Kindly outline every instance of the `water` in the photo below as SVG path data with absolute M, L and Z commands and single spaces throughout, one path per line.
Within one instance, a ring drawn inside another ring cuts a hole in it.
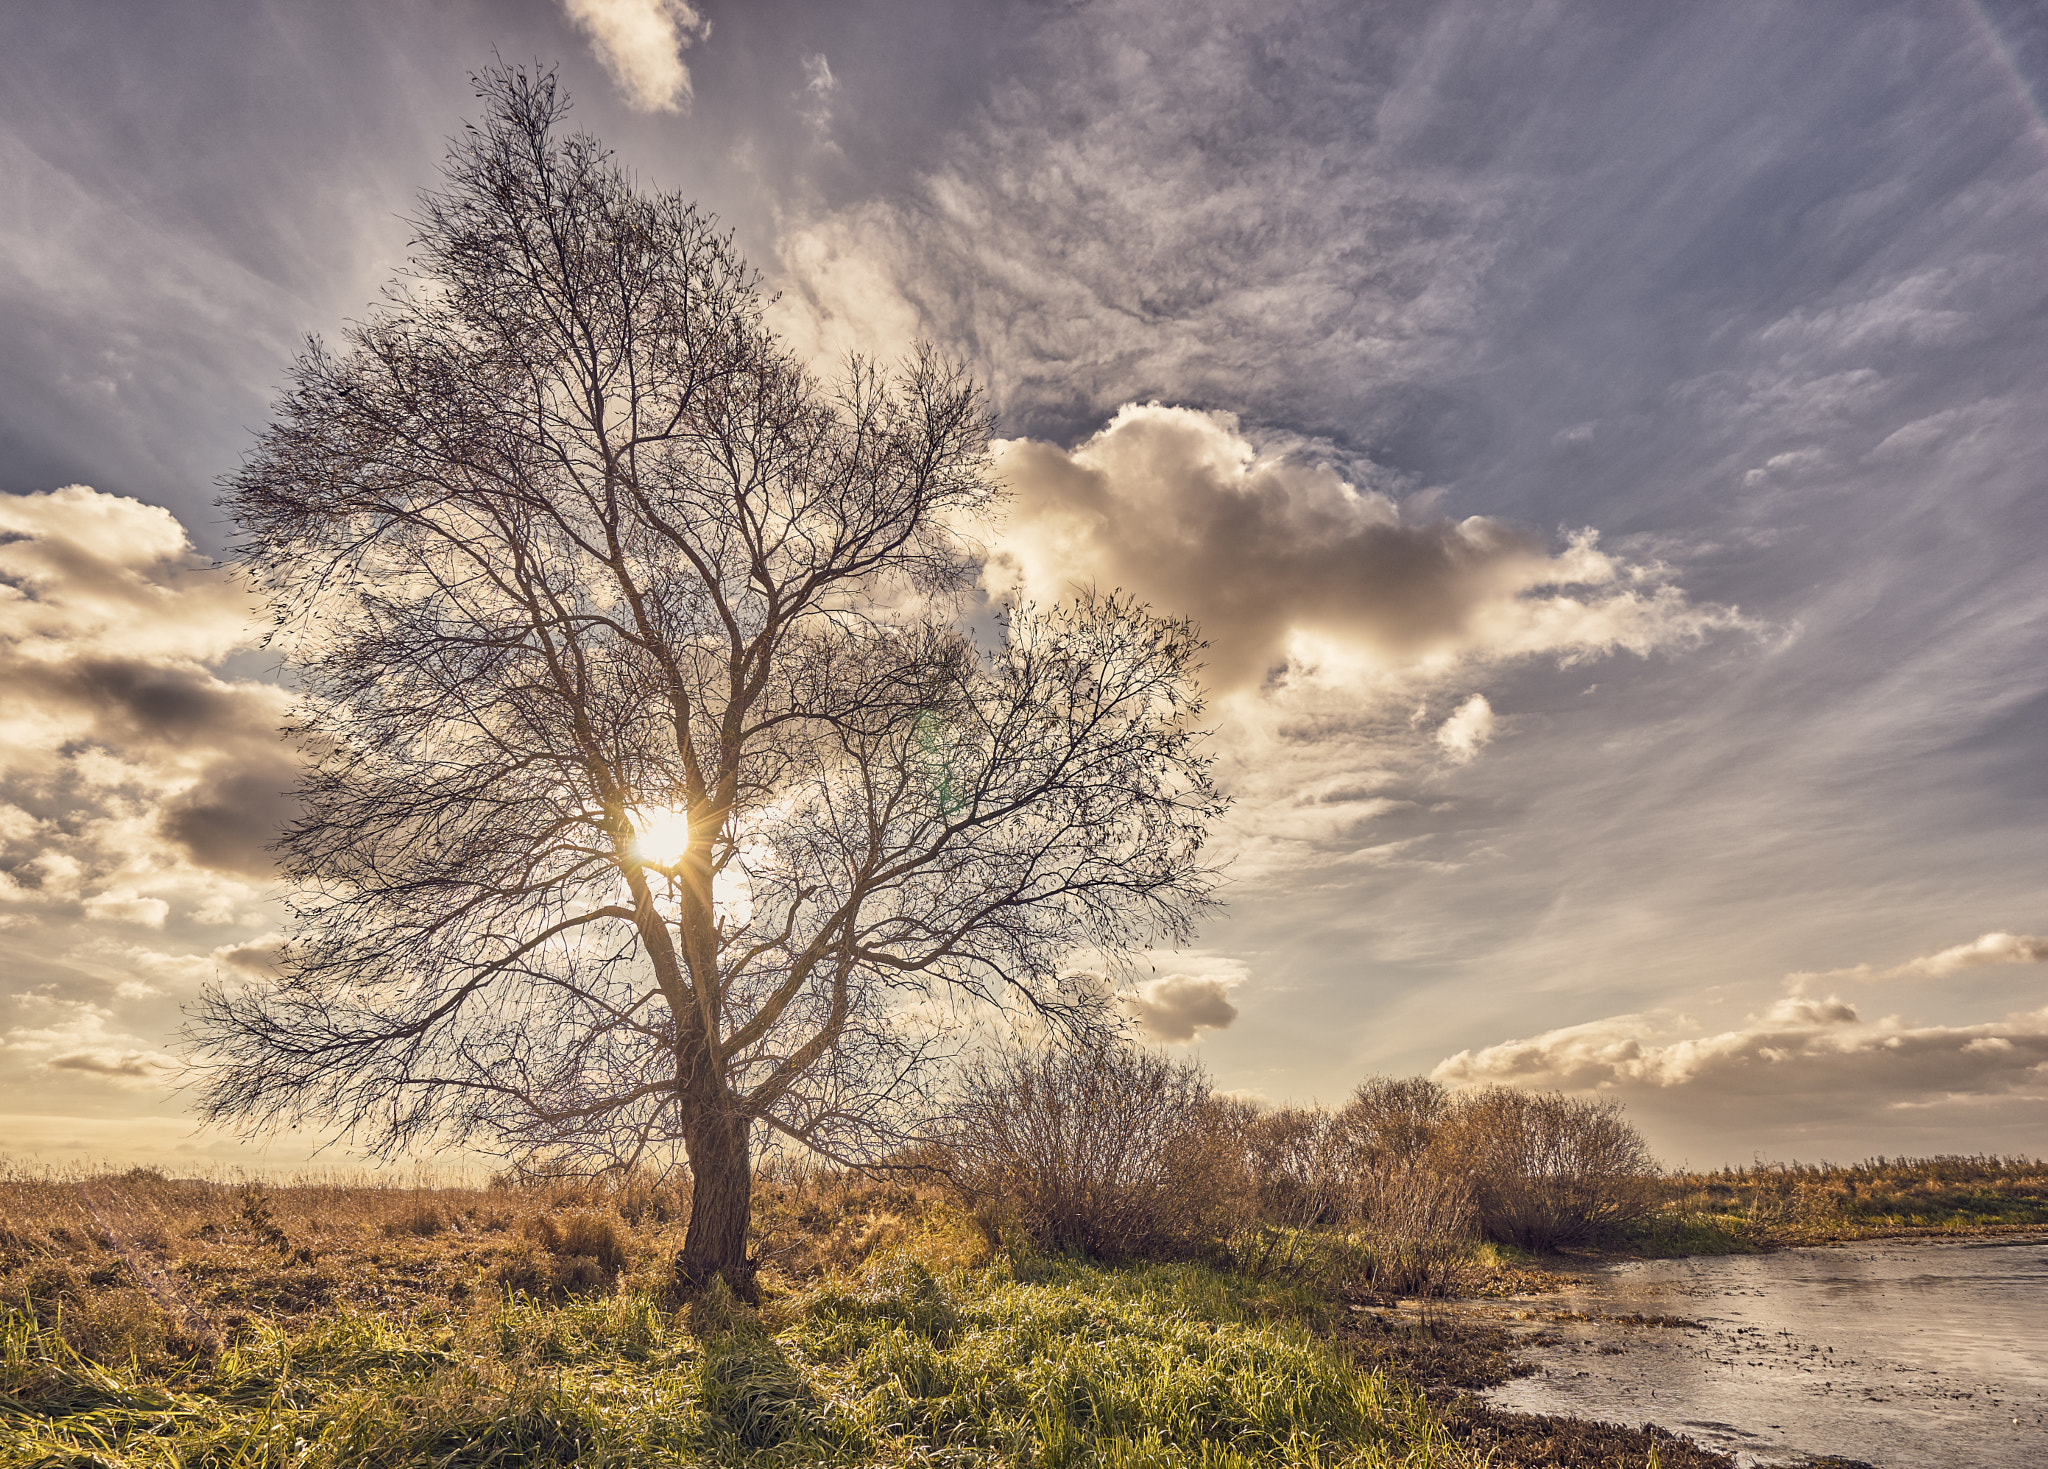
M 1563 1338 L 1525 1351 L 1543 1372 L 1487 1392 L 1496 1407 L 1634 1424 L 1654 1422 L 1752 1465 L 1795 1463 L 1807 1455 L 1833 1454 L 1893 1469 L 2037 1469 L 2048 1464 L 2048 1236 L 1949 1243 L 1887 1241 L 1759 1255 L 1623 1262 L 1596 1268 L 1582 1288 L 1507 1303 L 1517 1329 Z M 1698 1328 L 1625 1324 L 1612 1318 L 1631 1314 L 1688 1319 Z

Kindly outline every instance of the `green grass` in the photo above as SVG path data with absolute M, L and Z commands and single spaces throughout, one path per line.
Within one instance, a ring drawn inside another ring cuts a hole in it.
M 1697 1213 L 1661 1213 L 1623 1227 L 1607 1245 L 1617 1252 L 1636 1257 L 1656 1258 L 1753 1253 L 1764 1246 L 1760 1236 L 1738 1216 Z
M 17 1308 L 0 1317 L 0 1465 L 315 1469 L 358 1465 L 963 1464 L 1137 1466 L 1430 1466 L 1469 1463 L 1416 1393 L 1354 1367 L 1310 1333 L 1321 1308 L 1307 1292 L 1190 1266 L 1106 1268 L 1056 1262 L 934 1275 L 906 1259 L 854 1281 L 834 1280 L 774 1301 L 759 1315 L 717 1298 L 671 1315 L 636 1293 L 547 1305 L 513 1297 L 463 1318 L 340 1312 L 296 1331 L 260 1323 L 234 1348 L 169 1369 L 87 1361 L 67 1345 L 56 1323 Z

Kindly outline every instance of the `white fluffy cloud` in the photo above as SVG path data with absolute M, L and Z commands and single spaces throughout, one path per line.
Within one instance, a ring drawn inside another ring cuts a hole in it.
M 2048 1102 L 2048 1008 L 2017 1011 L 1995 1021 L 1955 1025 L 1916 1023 L 1896 1014 L 1870 1020 L 1841 996 L 1806 993 L 1819 974 L 1788 975 L 1786 994 L 1734 1027 L 1711 1032 L 1670 1011 L 1621 1014 L 1458 1053 L 1439 1063 L 1432 1075 L 1452 1085 L 1488 1084 L 1686 1094 L 1735 1104 L 1741 1099 L 1774 1101 L 1791 1110 L 1899 1109 L 1962 1099 L 2017 1098 Z M 1887 970 L 1836 970 L 1829 974 L 1872 980 L 1936 977 L 1979 965 L 2048 961 L 2048 940 L 1996 933 Z
M 1231 414 L 1152 404 L 1123 406 L 1105 428 L 1071 451 L 1029 439 L 1000 444 L 997 464 L 1015 499 L 987 576 L 992 591 L 1050 602 L 1081 585 L 1124 588 L 1166 611 L 1194 618 L 1210 642 L 1209 682 L 1223 690 L 1254 686 L 1280 675 L 1344 669 L 1367 677 L 1448 670 L 1462 663 L 1545 655 L 1573 661 L 1624 650 L 1638 654 L 1696 643 L 1710 631 L 1740 622 L 1731 610 L 1690 604 L 1662 566 L 1605 553 L 1594 531 L 1580 531 L 1555 551 L 1527 531 L 1487 517 L 1448 518 L 1431 510 L 1429 495 L 1399 503 L 1383 488 L 1353 483 L 1330 466 L 1299 453 L 1262 453 Z M 1476 710 L 1453 733 L 1467 756 L 1484 739 Z
M 73 484 L 44 494 L 0 495 L 0 630 L 19 678 L 36 662 L 111 657 L 171 660 L 187 664 L 215 660 L 250 640 L 251 602 L 192 549 L 183 527 L 167 510 Z
M 2031 1090 L 2048 1093 L 2048 1009 L 2016 1013 L 1994 1022 L 1963 1026 L 1913 1025 L 1895 1016 L 1865 1021 L 1855 1006 L 1832 996 L 1821 1000 L 1789 995 L 1733 1029 L 1710 1035 L 1683 1036 L 1684 1022 L 1665 1014 L 1621 1015 L 1456 1054 L 1439 1064 L 1431 1074 L 1452 1085 L 1496 1083 L 1577 1090 L 1631 1084 L 1654 1088 L 1694 1088 L 1706 1093 L 1766 1092 L 1791 1100 L 1825 1093 L 1843 1101 L 1896 1105 L 1936 1097 Z
M 1230 994 L 1250 979 L 1250 967 L 1242 960 L 1206 950 L 1171 951 L 1161 950 L 1148 953 L 1155 973 L 1119 995 L 1120 1004 L 1142 1038 L 1157 1044 L 1188 1044 L 1204 1031 L 1220 1031 L 1232 1025 L 1240 1013 Z
M 992 530 L 985 583 L 993 596 L 1050 602 L 1086 585 L 1127 590 L 1162 612 L 1193 618 L 1209 645 L 1203 678 L 1217 698 L 1219 774 L 1239 803 L 1222 838 L 1240 881 L 1340 860 L 1399 866 L 1441 860 L 1371 834 L 1375 819 L 1425 799 L 1417 784 L 1472 761 L 1500 730 L 1494 701 L 1478 689 L 1509 666 L 1543 658 L 1563 666 L 1624 652 L 1640 656 L 1694 646 L 1716 631 L 1746 626 L 1734 609 L 1690 601 L 1662 563 L 1606 552 L 1590 530 L 1566 536 L 1560 546 L 1494 518 L 1444 516 L 1433 492 L 1402 497 L 1368 465 L 1348 476 L 1300 442 L 1262 449 L 1231 414 L 1155 404 L 1126 404 L 1104 428 L 1071 450 L 1031 439 L 1002 442 L 997 464 L 1014 497 L 1007 520 Z
M 1485 695 L 1474 694 L 1463 703 L 1437 728 L 1436 739 L 1452 759 L 1462 762 L 1474 758 L 1480 749 L 1492 737 L 1496 717 Z
M 562 0 L 564 11 L 576 28 L 590 38 L 593 52 L 629 106 L 642 112 L 676 112 L 688 107 L 692 94 L 690 77 L 681 55 L 692 43 L 708 34 L 710 24 L 685 0 Z

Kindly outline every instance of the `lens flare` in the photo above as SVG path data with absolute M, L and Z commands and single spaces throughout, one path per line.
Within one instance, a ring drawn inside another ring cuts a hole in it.
M 634 833 L 633 854 L 642 861 L 659 866 L 672 866 L 681 860 L 688 846 L 689 828 L 687 813 L 681 810 L 660 809 L 636 814 L 633 823 Z

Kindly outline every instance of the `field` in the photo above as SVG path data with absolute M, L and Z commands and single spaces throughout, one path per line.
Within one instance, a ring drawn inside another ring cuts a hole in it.
M 667 1270 L 687 1208 L 673 1189 L 473 1188 L 331 1180 L 292 1184 L 177 1181 L 139 1170 L 122 1175 L 8 1178 L 0 1193 L 0 1466 L 648 1465 L 665 1463 L 1226 1466 L 1710 1465 L 1724 1462 L 1666 1437 L 1488 1413 L 1454 1392 L 1513 1370 L 1502 1344 L 1408 1323 L 1358 1297 L 1344 1252 L 1295 1237 L 1278 1251 L 1254 1238 L 1209 1259 L 1111 1266 L 993 1245 L 984 1227 L 938 1192 L 839 1178 L 767 1179 L 759 1190 L 762 1303 L 756 1310 L 720 1292 L 686 1303 L 671 1295 Z
M 1048 1250 L 936 1187 L 792 1170 L 762 1178 L 755 1193 L 760 1302 L 678 1295 L 669 1270 L 687 1220 L 687 1192 L 664 1184 L 473 1186 L 368 1179 L 176 1180 L 154 1173 L 0 1176 L 0 1467 L 429 1465 L 942 1464 L 1157 1466 L 1704 1466 L 1727 1462 L 1667 1436 L 1491 1412 L 1468 1393 L 1519 1370 L 1508 1337 L 1430 1310 L 1427 1296 L 1538 1291 L 1578 1253 L 1671 1253 L 1770 1248 L 1848 1238 L 2048 1228 L 2048 1164 L 2020 1159 L 1881 1160 L 1848 1168 L 1777 1166 L 1651 1179 L 1655 1206 L 1560 1257 L 1472 1237 L 1390 1239 L 1385 1228 L 1303 1228 L 1254 1217 L 1195 1251 L 1112 1264 Z

